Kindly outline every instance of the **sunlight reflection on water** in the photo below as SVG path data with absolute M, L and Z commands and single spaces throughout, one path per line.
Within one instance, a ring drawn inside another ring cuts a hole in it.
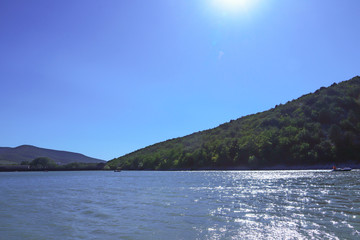
M 359 202 L 356 198 L 360 195 L 352 195 L 359 192 L 359 185 L 355 188 L 350 190 L 347 186 L 343 186 L 343 179 L 338 177 L 353 177 L 357 173 L 348 176 L 330 175 L 329 171 L 321 170 L 317 171 L 261 171 L 223 172 L 220 178 L 224 181 L 218 186 L 212 186 L 192 188 L 192 190 L 201 192 L 205 195 L 218 196 L 216 201 L 210 212 L 211 217 L 223 220 L 208 229 L 206 237 L 213 239 L 231 238 L 248 239 L 294 239 L 323 238 L 335 239 L 346 236 L 349 240 L 359 238 L 359 222 L 353 221 L 359 214 L 359 210 L 353 210 L 352 214 L 344 214 L 337 209 L 353 204 L 352 209 L 356 206 L 360 207 Z M 330 219 L 334 219 L 337 224 L 330 224 Z M 335 199 L 342 199 L 335 203 Z M 215 175 L 220 173 L 214 172 Z
M 192 172 L 148 172 L 124 171 L 120 173 L 108 172 L 67 172 L 29 173 L 0 173 L 0 235 L 10 239 L 196 239 L 360 239 L 360 171 L 333 173 L 329 171 L 214 171 Z

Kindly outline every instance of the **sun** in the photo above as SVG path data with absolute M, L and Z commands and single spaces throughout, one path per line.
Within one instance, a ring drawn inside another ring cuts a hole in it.
M 213 6 L 227 12 L 245 12 L 247 11 L 255 5 L 258 1 L 259 0 L 213 0 Z

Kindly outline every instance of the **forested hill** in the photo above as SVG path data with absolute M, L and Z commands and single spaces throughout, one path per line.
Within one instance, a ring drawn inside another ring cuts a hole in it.
M 321 88 L 314 93 L 308 94 L 282 105 L 278 105 L 267 111 L 243 117 L 221 125 L 215 128 L 159 143 L 139 150 L 108 162 L 110 168 L 135 169 L 203 169 L 242 168 L 258 169 L 281 165 L 286 166 L 303 166 L 339 164 L 351 161 L 356 164 L 360 164 L 360 77 L 358 76 L 346 81 Z

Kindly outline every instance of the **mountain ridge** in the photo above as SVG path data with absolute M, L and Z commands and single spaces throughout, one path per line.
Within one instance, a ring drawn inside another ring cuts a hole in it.
M 21 145 L 13 148 L 9 147 L 0 147 L 0 161 L 7 163 L 11 163 L 18 164 L 22 162 L 22 161 L 26 161 L 30 162 L 38 157 L 47 157 L 53 160 L 58 164 L 66 164 L 74 162 L 89 163 L 97 163 L 106 162 L 103 160 L 94 158 L 86 156 L 82 154 L 73 152 L 43 148 L 38 147 L 30 145 Z

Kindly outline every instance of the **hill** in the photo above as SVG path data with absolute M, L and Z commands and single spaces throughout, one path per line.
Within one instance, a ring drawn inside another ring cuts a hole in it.
M 322 87 L 315 92 L 276 106 L 270 110 L 240 118 L 221 125 L 215 128 L 195 133 L 184 137 L 173 139 L 150 146 L 110 161 L 107 164 L 112 168 L 120 167 L 124 169 L 203 169 L 242 168 L 247 169 L 270 168 L 276 166 L 295 167 L 320 166 L 353 162 L 360 165 L 360 77 L 358 76 L 338 84 L 334 83 L 329 88 Z
M 58 164 L 66 164 L 74 162 L 89 163 L 96 163 L 105 162 L 102 160 L 93 158 L 77 153 L 47 149 L 37 147 L 28 145 L 24 145 L 17 147 L 13 148 L 5 147 L 0 147 L 0 164 L 11 164 L 9 163 L 18 164 L 25 160 L 30 162 L 36 158 L 41 157 L 47 157 L 53 160 Z

